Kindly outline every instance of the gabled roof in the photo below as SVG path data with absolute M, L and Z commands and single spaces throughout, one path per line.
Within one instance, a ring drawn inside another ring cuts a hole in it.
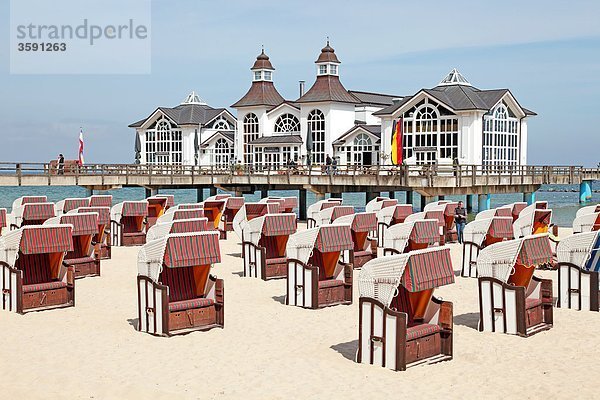
M 297 103 L 318 102 L 334 102 L 351 103 L 356 104 L 361 102 L 358 98 L 346 90 L 340 81 L 338 76 L 330 75 L 319 75 L 312 87 L 301 97 L 296 101 Z
M 331 144 L 335 145 L 339 145 L 345 143 L 345 139 L 349 136 L 354 133 L 358 130 L 363 130 L 376 137 L 379 139 L 381 138 L 381 125 L 375 125 L 357 124 L 343 134 Z
M 160 107 L 147 118 L 140 120 L 128 126 L 134 128 L 140 127 L 152 116 L 158 111 L 160 111 L 175 123 L 180 126 L 183 125 L 205 125 L 224 112 L 230 113 L 224 108 L 216 108 L 216 109 L 204 104 L 182 104 L 174 108 Z
M 249 144 L 254 145 L 280 144 L 302 144 L 304 139 L 299 135 L 277 135 L 273 136 L 266 136 L 260 137 L 249 143 Z
M 276 106 L 284 102 L 285 100 L 276 89 L 272 81 L 254 81 L 246 94 L 239 100 L 230 107 L 236 108 L 254 106 Z
M 200 146 L 204 147 L 208 146 L 208 142 L 212 141 L 215 137 L 220 136 L 229 141 L 233 143 L 234 141 L 234 132 L 217 131 L 207 139 L 202 142 Z
M 298 111 L 300 110 L 300 109 L 299 105 L 294 102 L 286 100 L 280 104 L 272 108 L 267 111 L 267 114 L 274 112 L 279 109 L 283 107 L 288 106 Z
M 389 106 L 393 104 L 394 99 L 401 99 L 406 96 L 391 95 L 378 93 L 361 91 L 351 90 L 347 91 L 354 96 L 363 104 L 368 105 L 385 106 Z

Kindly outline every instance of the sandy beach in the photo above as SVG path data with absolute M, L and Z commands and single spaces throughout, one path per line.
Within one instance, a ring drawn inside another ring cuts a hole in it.
M 554 309 L 554 328 L 526 339 L 515 336 L 478 332 L 477 280 L 457 277 L 455 284 L 439 289 L 436 294 L 454 303 L 454 359 L 448 362 L 411 368 L 403 373 L 354 362 L 358 336 L 358 291 L 355 285 L 354 304 L 317 310 L 307 310 L 284 305 L 285 279 L 267 282 L 241 277 L 242 263 L 237 237 L 231 233 L 227 241 L 221 241 L 222 262 L 212 272 L 225 280 L 225 328 L 168 338 L 156 337 L 136 331 L 136 259 L 138 248 L 113 248 L 113 260 L 102 261 L 102 276 L 76 281 L 76 307 L 21 315 L 1 311 L 0 319 L 3 335 L 0 348 L 0 388 L 4 398 L 140 398 L 255 399 L 392 398 L 409 396 L 443 398 L 538 398 L 597 397 L 597 389 L 591 384 L 590 373 L 600 356 L 600 350 L 591 345 L 600 334 L 600 319 L 597 313 Z M 461 247 L 452 243 L 454 270 L 460 271 Z M 553 278 L 556 297 L 556 272 L 538 271 L 539 276 Z

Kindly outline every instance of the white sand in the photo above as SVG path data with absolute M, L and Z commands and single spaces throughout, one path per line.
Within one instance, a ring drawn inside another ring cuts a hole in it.
M 232 233 L 227 241 L 221 241 L 223 260 L 212 272 L 225 280 L 225 328 L 168 338 L 156 337 L 135 331 L 136 305 L 136 257 L 138 248 L 113 248 L 113 260 L 102 261 L 102 277 L 76 281 L 76 307 L 21 315 L 0 311 L 0 386 L 1 398 L 164 398 L 325 399 L 330 398 L 391 399 L 409 396 L 443 398 L 590 398 L 599 396 L 593 375 L 600 358 L 600 348 L 594 339 L 600 339 L 600 314 L 554 309 L 554 329 L 526 339 L 502 334 L 480 333 L 475 329 L 478 318 L 477 284 L 475 279 L 457 278 L 456 283 L 438 290 L 437 294 L 455 304 L 454 359 L 448 362 L 411 368 L 405 373 L 354 363 L 358 334 L 357 290 L 354 304 L 317 310 L 307 310 L 284 305 L 285 280 L 265 282 L 240 276 L 242 265 L 237 237 Z M 460 270 L 460 246 L 452 245 L 454 270 Z M 536 272 L 541 276 L 554 278 L 556 291 L 556 272 Z

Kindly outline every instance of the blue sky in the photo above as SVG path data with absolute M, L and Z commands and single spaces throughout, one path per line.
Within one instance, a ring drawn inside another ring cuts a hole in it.
M 158 106 L 175 106 L 193 89 L 215 107 L 229 106 L 245 93 L 250 84 L 250 67 L 263 44 L 276 69 L 275 84 L 285 98 L 296 99 L 300 78 L 311 85 L 315 75 L 314 62 L 328 35 L 341 61 L 341 78 L 346 88 L 402 95 L 412 94 L 422 87 L 432 87 L 455 66 L 476 86 L 482 88 L 509 88 L 522 105 L 539 113 L 529 124 L 529 164 L 572 164 L 595 165 L 599 162 L 600 132 L 598 117 L 600 86 L 600 1 L 505 1 L 499 2 L 463 1 L 446 2 L 362 1 L 322 1 L 318 2 L 161 0 L 152 2 L 152 74 L 145 75 L 9 75 L 8 39 L 9 3 L 5 1 L 0 6 L 0 66 L 0 119 L 3 131 L 0 161 L 47 161 L 62 151 L 69 159 L 76 156 L 79 127 L 83 125 L 86 137 L 86 162 L 131 162 L 133 158 L 133 131 L 126 125 L 146 116 Z

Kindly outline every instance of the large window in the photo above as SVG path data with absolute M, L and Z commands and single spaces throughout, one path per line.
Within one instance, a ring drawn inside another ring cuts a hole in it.
M 212 128 L 216 130 L 224 131 L 228 131 L 233 130 L 232 126 L 225 118 L 221 117 L 220 118 L 216 120 L 213 124 Z
M 298 118 L 293 115 L 294 114 L 285 113 L 278 118 L 275 123 L 275 130 L 274 128 L 275 133 L 292 134 L 300 134 L 300 124 Z
M 312 155 L 312 163 L 325 164 L 325 119 L 324 115 L 320 110 L 316 109 L 311 111 L 308 116 L 308 126 L 312 135 L 313 148 Z
M 483 164 L 490 166 L 518 165 L 518 148 L 519 122 L 515 115 L 511 113 L 509 108 L 502 102 L 490 112 L 484 116 L 483 125 L 484 125 L 483 138 Z
M 220 168 L 228 168 L 231 163 L 233 155 L 233 148 L 226 139 L 221 138 L 216 141 L 214 150 L 214 154 L 212 162 L 215 167 Z
M 252 154 L 249 143 L 255 140 L 259 137 L 259 122 L 258 118 L 254 113 L 250 113 L 244 117 L 243 126 L 243 144 L 244 162 L 247 164 L 252 164 L 253 160 Z
M 457 117 L 448 110 L 437 104 L 429 102 L 427 98 L 405 113 L 403 117 L 403 159 L 414 157 L 418 165 L 434 163 L 439 158 L 443 158 L 454 159 L 458 158 L 458 149 L 459 125 Z
M 361 133 L 355 137 L 352 147 L 352 160 L 355 165 L 362 165 L 367 166 L 376 165 L 378 162 L 378 156 L 379 146 L 373 146 L 372 140 L 366 133 Z
M 182 132 L 178 129 L 174 129 L 169 121 L 164 118 L 160 118 L 152 128 L 146 131 L 146 162 L 149 164 L 163 165 L 170 164 L 182 164 Z

